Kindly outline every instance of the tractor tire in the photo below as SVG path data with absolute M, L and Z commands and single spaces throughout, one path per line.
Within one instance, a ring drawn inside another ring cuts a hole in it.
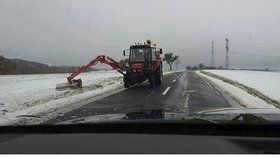
M 162 85 L 162 73 L 161 68 L 158 68 L 155 73 L 155 86 L 158 86 Z
M 151 75 L 148 80 L 149 80 L 150 86 L 150 88 L 154 88 L 155 86 L 155 79 L 154 75 Z
M 126 73 L 123 78 L 124 84 L 125 89 L 126 88 L 130 88 L 130 79 L 128 75 Z

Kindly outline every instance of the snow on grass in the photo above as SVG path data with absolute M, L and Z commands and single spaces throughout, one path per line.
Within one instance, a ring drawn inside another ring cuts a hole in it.
M 231 80 L 236 81 L 249 87 L 253 88 L 278 101 L 280 101 L 280 73 L 278 72 L 273 72 L 255 71 L 235 70 L 206 70 L 204 71 L 208 72 L 227 78 Z
M 56 84 L 67 82 L 66 78 L 70 74 L 54 74 L 20 75 L 10 75 L 0 76 L 0 125 L 10 124 L 17 121 L 22 116 L 26 116 L 37 115 L 41 113 L 47 112 L 51 110 L 56 110 L 75 103 L 81 102 L 90 98 L 94 96 L 102 94 L 115 89 L 122 89 L 122 75 L 115 71 L 98 71 L 94 72 L 83 73 L 79 76 L 83 81 L 83 89 L 70 89 L 63 91 L 59 91 L 55 90 Z
M 273 109 L 278 109 L 274 106 L 269 104 L 263 100 L 257 97 L 253 96 L 249 94 L 243 90 L 235 86 L 218 79 L 217 79 L 201 73 L 202 72 L 196 71 L 196 73 L 207 79 L 211 81 L 222 89 L 226 92 L 230 94 L 235 98 L 239 100 L 242 104 L 246 106 L 246 108 L 253 108 L 264 109 L 268 109 L 272 108 Z

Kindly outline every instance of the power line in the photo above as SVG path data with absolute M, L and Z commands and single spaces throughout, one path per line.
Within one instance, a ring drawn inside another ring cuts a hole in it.
M 202 49 L 209 48 L 209 46 L 204 46 L 200 47 L 192 47 L 183 49 L 175 50 L 171 51 L 170 49 L 169 51 L 173 52 L 177 52 L 188 51 L 199 49 Z
M 235 43 L 231 43 L 232 46 L 247 47 L 256 48 L 263 49 L 267 49 L 265 47 L 259 46 L 248 45 Z
M 235 51 L 231 51 L 231 55 L 242 55 L 254 57 L 255 55 L 255 57 L 259 57 L 266 58 L 264 57 L 273 58 L 280 58 L 280 55 L 264 54 L 266 55 L 262 54 L 256 54 L 245 52 Z

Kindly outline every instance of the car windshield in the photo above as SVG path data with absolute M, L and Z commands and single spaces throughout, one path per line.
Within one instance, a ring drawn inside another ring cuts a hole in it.
M 279 0 L 178 0 L 142 0 L 125 0 L 121 1 L 109 0 L 104 1 L 64 0 L 41 1 L 29 0 L 0 0 L 0 126 L 39 125 L 78 124 L 108 122 L 126 122 L 153 121 L 162 122 L 166 121 L 183 122 L 187 120 L 197 119 L 221 124 L 228 123 L 258 124 L 271 123 L 280 124 L 280 19 Z

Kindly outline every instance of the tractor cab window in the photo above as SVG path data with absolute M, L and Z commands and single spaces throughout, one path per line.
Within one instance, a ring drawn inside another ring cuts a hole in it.
M 143 62 L 144 60 L 144 55 L 146 51 L 145 49 L 131 49 L 130 57 L 130 61 L 133 62 Z

